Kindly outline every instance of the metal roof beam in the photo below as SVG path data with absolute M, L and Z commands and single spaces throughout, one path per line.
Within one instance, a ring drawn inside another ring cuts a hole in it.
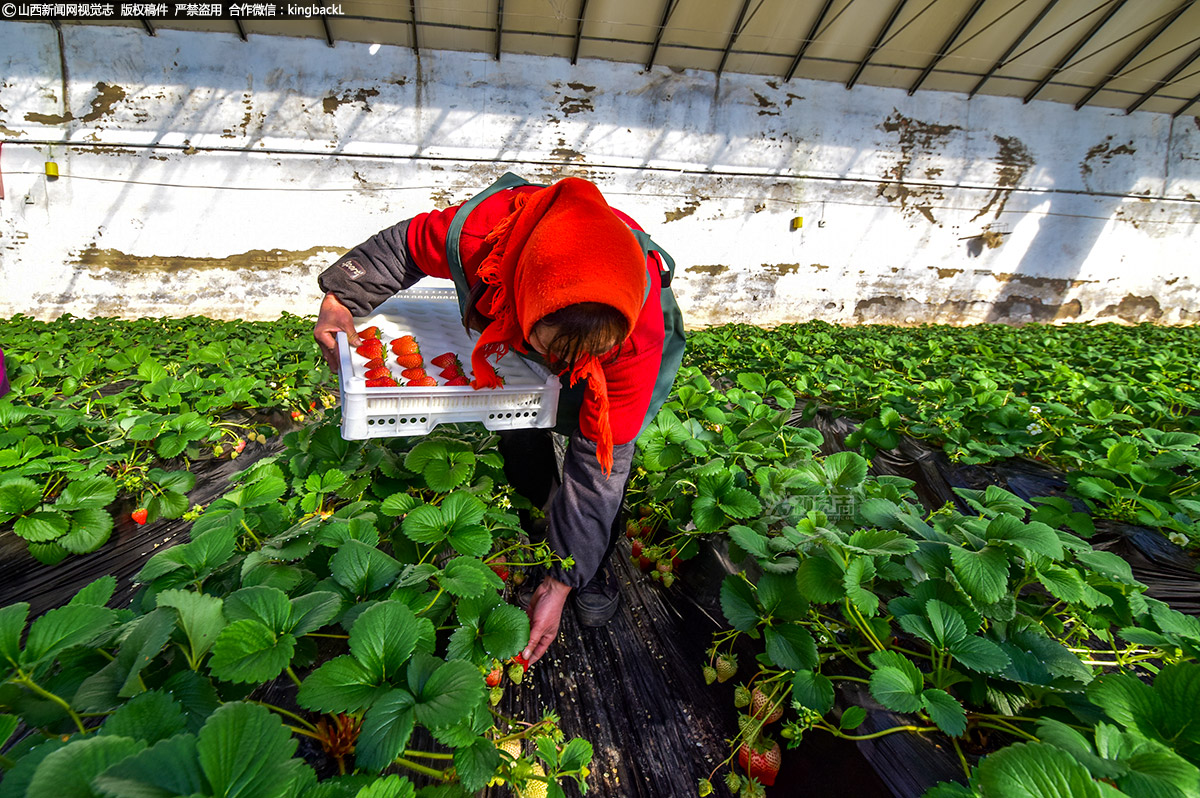
M 825 0 L 824 4 L 817 16 L 807 35 L 802 42 L 798 51 L 789 69 L 784 78 L 785 81 L 790 81 L 807 50 L 814 40 L 817 35 L 821 25 L 827 15 L 835 0 Z
M 496 24 L 496 35 L 495 60 L 499 61 L 501 53 L 503 25 L 503 8 L 504 4 L 503 0 L 498 0 Z
M 412 46 L 414 53 L 419 54 L 418 27 L 416 0 L 410 0 L 410 9 L 412 29 Z
M 153 25 L 149 19 L 145 17 L 141 17 L 140 20 L 142 24 L 148 35 L 152 36 L 156 36 L 156 31 Z
M 580 49 L 582 33 L 584 25 L 588 0 L 581 0 L 580 10 L 579 10 L 577 27 L 571 60 L 571 64 L 576 65 Z
M 846 89 L 852 89 L 872 57 L 880 48 L 887 34 L 899 16 L 907 0 L 898 0 L 886 22 L 879 32 L 875 40 L 867 53 L 857 66 L 846 85 Z
M 1153 87 L 1142 95 L 1131 105 L 1125 110 L 1125 114 L 1129 114 L 1136 110 L 1154 95 L 1168 84 L 1181 72 L 1200 57 L 1200 49 L 1196 49 L 1191 55 L 1181 62 L 1166 75 L 1155 83 Z
M 951 34 L 942 45 L 937 54 L 924 69 L 917 79 L 908 90 L 909 97 L 914 94 L 932 72 L 938 63 L 946 57 L 954 43 L 982 6 L 986 0 L 975 0 L 974 4 L 960 21 Z
M 1058 0 L 1049 0 L 1042 10 L 1020 35 L 1006 50 L 1003 54 L 968 94 L 968 99 L 973 98 L 983 86 L 999 69 L 1003 67 L 1010 56 L 1041 22 L 1053 7 L 1057 4 Z
M 237 31 L 240 38 L 243 42 L 249 41 L 247 35 L 243 25 L 240 19 L 236 18 L 234 20 Z
M 673 12 L 678 3 L 678 0 L 666 0 L 663 16 L 657 29 L 650 56 L 646 65 L 646 71 L 649 71 L 652 67 L 666 27 Z
M 738 36 L 740 35 L 744 19 L 751 0 L 744 0 L 736 21 L 716 71 L 718 78 L 722 73 L 728 57 Z
M 1023 99 L 1023 103 L 1028 103 L 1046 86 L 1053 77 L 1061 72 L 1075 56 L 1125 4 L 1128 0 L 1115 0 L 1107 11 L 1090 29 L 1060 60 L 1037 84 Z
M 1181 115 L 1190 107 L 1200 101 L 1200 93 L 1182 105 L 1171 117 L 1176 118 Z
M 327 45 L 331 48 L 335 47 L 335 42 L 329 22 L 328 17 L 322 14 L 321 21 L 324 29 Z
M 1167 15 L 1159 26 L 1128 53 L 1116 67 L 1102 80 L 1091 88 L 1074 106 L 1075 110 L 1079 110 L 1084 106 L 1101 90 L 1120 75 L 1122 71 L 1172 24 L 1177 20 L 1179 16 L 1193 4 L 1195 0 L 1188 0 Z

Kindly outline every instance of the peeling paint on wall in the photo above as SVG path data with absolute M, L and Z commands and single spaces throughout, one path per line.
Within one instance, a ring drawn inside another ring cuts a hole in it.
M 982 208 L 970 220 L 976 220 L 992 211 L 993 219 L 999 219 L 1014 191 L 1036 163 L 1028 148 L 1016 137 L 992 136 L 999 148 L 997 159 L 996 180 L 999 186 Z
M 954 132 L 963 129 L 957 125 L 930 123 L 909 118 L 895 108 L 880 126 L 884 131 L 897 134 L 897 144 L 901 154 L 896 163 L 883 174 L 884 180 L 878 185 L 877 196 L 898 204 L 906 217 L 918 214 L 925 218 L 932 224 L 939 224 L 933 213 L 933 204 L 945 198 L 940 188 L 924 186 L 911 186 L 906 184 L 907 172 L 915 157 L 930 153 Z
M 690 199 L 682 207 L 678 207 L 674 210 L 665 212 L 665 216 L 664 223 L 674 222 L 694 214 L 701 204 L 701 199 Z
M 363 111 L 371 112 L 370 98 L 379 96 L 379 89 L 363 88 L 354 92 L 346 91 L 341 96 L 335 95 L 326 96 L 321 103 L 325 114 L 334 114 L 343 105 L 354 103 L 360 105 Z
M 96 96 L 92 99 L 89 112 L 77 120 L 83 123 L 92 123 L 112 113 L 114 106 L 126 97 L 126 92 L 123 87 L 102 82 L 95 84 Z M 62 114 L 52 115 L 30 112 L 25 115 L 25 121 L 33 123 L 47 125 L 58 125 L 71 121 L 76 117 L 68 110 Z
M 345 253 L 346 249 L 331 247 L 314 247 L 304 251 L 268 250 L 254 250 L 222 257 L 191 257 L 187 256 L 135 255 L 110 249 L 101 250 L 92 246 L 79 251 L 70 263 L 85 266 L 92 270 L 103 270 L 131 275 L 170 274 L 182 271 L 243 270 L 254 272 L 290 268 L 316 256 L 327 257 L 331 261 Z

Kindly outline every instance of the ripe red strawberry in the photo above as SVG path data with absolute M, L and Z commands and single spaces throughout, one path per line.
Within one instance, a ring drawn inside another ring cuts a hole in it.
M 733 654 L 723 654 L 718 656 L 715 662 L 715 666 L 718 674 L 718 681 L 722 683 L 732 678 L 736 675 L 737 669 L 737 657 Z
M 466 386 L 470 385 L 470 381 L 464 376 L 461 375 L 447 380 L 445 385 L 450 386 Z
M 486 563 L 500 579 L 504 581 L 508 580 L 510 574 L 507 565 L 506 558 L 500 557 Z
M 642 554 L 643 542 L 639 539 L 634 539 L 631 544 L 632 558 L 640 558 Z
M 386 361 L 382 356 L 374 358 L 368 360 L 365 365 L 365 369 L 386 368 Z
M 438 385 L 436 378 L 427 376 L 414 379 L 408 380 L 407 385 L 411 387 L 433 387 Z
M 366 380 L 366 387 L 398 387 L 399 383 L 392 377 L 388 376 L 383 378 Z
M 415 339 L 412 335 L 406 335 L 392 341 L 391 348 L 394 353 L 400 355 L 419 353 L 419 347 Z
M 399 355 L 395 358 L 398 365 L 402 368 L 418 368 L 423 366 L 423 360 L 420 354 L 405 354 Z
M 643 527 L 636 520 L 630 519 L 626 523 L 626 529 L 625 533 L 626 537 L 631 539 L 641 537 L 644 532 Z
M 744 744 L 739 748 L 738 763 L 746 771 L 747 775 L 756 779 L 765 786 L 773 786 L 781 765 L 781 753 L 778 742 L 763 740 L 753 748 L 748 744 Z
M 461 369 L 456 365 L 444 368 L 441 372 L 441 376 L 444 378 L 450 379 L 463 376 Z
M 425 377 L 427 376 L 425 372 L 422 368 L 417 367 L 415 368 L 406 368 L 400 373 L 404 378 L 410 380 Z
M 355 351 L 360 355 L 368 359 L 382 357 L 385 352 L 383 345 L 378 339 L 368 339 L 358 346 Z
M 384 367 L 380 367 L 369 369 L 365 374 L 365 378 L 372 380 L 379 379 L 392 376 L 390 370 Z
M 495 687 L 499 685 L 503 676 L 503 670 L 499 667 L 494 667 L 485 677 L 485 682 L 488 687 Z
M 439 368 L 446 368 L 457 363 L 458 359 L 456 354 L 452 352 L 446 352 L 431 359 L 431 364 Z
M 760 687 L 755 687 L 751 693 L 750 714 L 756 718 L 762 718 L 766 724 L 774 723 L 779 720 L 783 712 L 782 701 L 772 707 L 768 696 Z
M 239 454 L 244 451 L 247 442 L 243 439 L 239 439 L 233 448 L 235 452 Z
M 145 508 L 137 508 L 131 514 L 132 520 L 139 525 L 143 525 L 147 522 L 148 514 L 148 510 Z
M 379 339 L 379 328 L 376 326 L 371 326 L 357 332 L 361 339 Z

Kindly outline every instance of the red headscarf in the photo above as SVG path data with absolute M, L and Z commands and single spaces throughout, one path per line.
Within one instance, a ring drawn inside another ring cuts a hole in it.
M 513 213 L 499 222 L 484 240 L 493 247 L 477 270 L 478 278 L 488 285 L 478 304 L 479 310 L 492 319 L 475 345 L 472 360 L 476 388 L 498 387 L 501 383 L 487 356 L 502 357 L 510 347 L 525 352 L 524 344 L 534 326 L 546 316 L 569 305 L 588 301 L 611 305 L 624 315 L 632 332 L 644 301 L 647 277 L 645 255 L 630 229 L 615 215 L 593 183 L 577 178 L 567 178 L 545 189 L 516 196 Z M 609 418 L 609 403 L 603 369 L 595 357 L 585 352 L 578 357 L 569 379 L 572 386 L 580 379 L 587 379 L 586 403 L 593 403 L 599 423 L 597 458 L 606 474 L 611 473 L 613 441 Z

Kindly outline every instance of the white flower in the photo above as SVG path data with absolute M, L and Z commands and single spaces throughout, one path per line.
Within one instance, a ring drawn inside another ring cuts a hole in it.
M 1036 415 L 1041 413 L 1041 409 L 1037 406 L 1031 406 L 1030 411 L 1032 413 Z
M 1036 436 L 1042 432 L 1042 428 L 1036 423 L 1031 423 L 1026 427 L 1026 431 L 1032 436 Z
M 1189 541 L 1188 537 L 1184 534 L 1180 532 L 1173 532 L 1168 535 L 1168 539 L 1173 543 L 1180 546 L 1186 546 Z

